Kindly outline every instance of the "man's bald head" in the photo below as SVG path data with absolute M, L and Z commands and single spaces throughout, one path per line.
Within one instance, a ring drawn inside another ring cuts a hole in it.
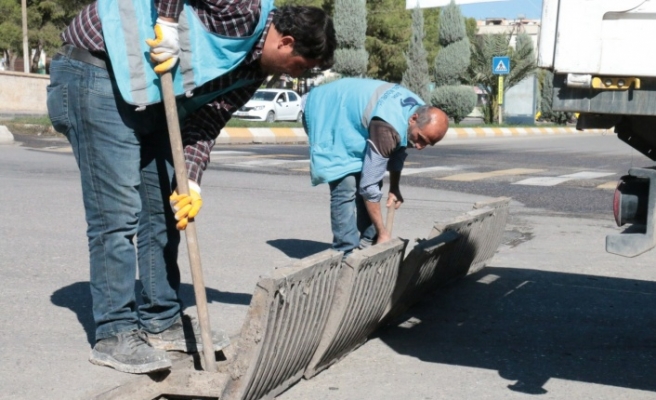
M 427 146 L 432 146 L 442 140 L 448 130 L 449 124 L 448 116 L 443 111 L 436 107 L 430 106 L 420 106 L 410 118 L 408 129 L 408 137 L 416 149 L 421 149 Z

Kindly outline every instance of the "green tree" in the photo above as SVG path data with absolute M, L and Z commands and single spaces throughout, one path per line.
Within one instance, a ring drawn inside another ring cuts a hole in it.
M 406 63 L 403 50 L 407 49 L 408 39 L 410 35 L 411 18 L 405 7 L 405 2 L 394 0 L 374 0 L 367 2 L 368 11 L 366 48 L 369 54 L 368 76 L 392 82 L 399 82 L 406 67 Z
M 405 10 L 405 1 L 393 0 L 367 0 L 368 11 L 367 16 L 367 37 L 366 48 L 369 54 L 368 76 L 375 78 L 392 82 L 400 82 L 407 67 L 404 51 L 408 48 L 412 32 L 412 10 Z M 439 46 L 437 40 L 437 21 L 440 9 L 432 8 L 424 10 L 425 32 L 424 45 L 430 61 L 434 58 Z M 429 65 L 429 73 L 433 65 Z
M 368 54 L 368 66 L 366 75 L 373 78 L 394 82 L 400 82 L 407 66 L 404 54 L 408 48 L 412 32 L 411 27 L 411 10 L 405 10 L 405 1 L 395 0 L 366 0 L 367 11 L 366 36 L 365 48 Z M 438 19 L 440 11 L 438 8 L 423 9 L 425 26 L 424 47 L 428 54 L 428 60 L 433 60 L 437 54 L 439 46 L 437 39 L 438 35 Z M 289 4 L 300 5 L 308 5 L 320 7 L 328 13 L 337 17 L 334 13 L 335 0 L 276 0 L 276 5 L 280 6 Z M 431 61 L 428 73 L 432 75 L 434 66 Z
M 423 43 L 424 35 L 425 37 L 423 12 L 418 6 L 413 10 L 412 19 L 412 37 L 406 55 L 407 68 L 403 75 L 401 84 L 415 93 L 427 103 L 429 99 L 429 92 L 428 87 L 430 83 L 430 78 L 428 72 L 427 54 Z
M 38 60 L 41 50 L 52 55 L 61 45 L 60 34 L 81 9 L 94 0 L 30 0 L 27 5 L 28 47 L 36 51 L 33 61 Z M 0 49 L 9 62 L 12 71 L 16 60 L 23 52 L 21 0 L 0 0 Z M 33 71 L 36 62 L 31 62 Z
M 477 97 L 472 87 L 461 86 L 461 80 L 465 79 L 466 71 L 469 66 L 471 52 L 464 19 L 460 12 L 460 8 L 451 0 L 450 4 L 443 9 L 439 21 L 439 42 L 442 47 L 436 57 L 434 79 L 437 86 L 431 97 L 431 103 L 435 106 L 442 109 L 457 125 L 475 108 Z
M 524 33 L 518 33 L 514 50 L 509 45 L 512 34 L 501 34 L 479 35 L 472 45 L 471 63 L 468 72 L 468 80 L 471 85 L 478 85 L 485 91 L 487 100 L 483 108 L 483 114 L 486 123 L 493 123 L 498 120 L 498 75 L 492 74 L 492 59 L 496 56 L 510 56 L 510 73 L 504 77 L 504 92 L 535 72 L 536 66 L 533 44 L 529 36 Z
M 367 71 L 368 54 L 365 49 L 366 33 L 366 4 L 365 0 L 335 0 L 334 22 L 337 42 L 337 48 L 335 52 L 335 63 L 333 67 L 334 71 L 344 76 L 364 76 Z
M 572 118 L 573 114 L 569 112 L 554 111 L 552 107 L 553 101 L 553 73 L 548 70 L 541 70 L 543 75 L 541 80 L 542 84 L 540 89 L 541 97 L 540 105 L 541 119 L 563 125 L 567 123 Z
M 2 50 L 2 56 L 8 61 L 10 70 L 13 70 L 15 61 L 22 48 L 22 24 L 20 2 L 13 0 L 0 0 L 0 50 Z
M 465 18 L 466 33 L 470 43 L 473 43 L 475 39 L 478 29 L 477 20 L 474 18 Z

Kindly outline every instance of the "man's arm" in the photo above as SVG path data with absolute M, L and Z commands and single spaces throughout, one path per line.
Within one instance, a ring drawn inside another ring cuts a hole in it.
M 188 175 L 190 179 L 200 184 L 203 172 L 206 168 L 210 158 L 210 153 L 217 137 L 230 119 L 233 113 L 246 103 L 259 87 L 261 82 L 255 83 L 222 95 L 214 101 L 202 107 L 187 117 L 182 128 L 182 138 Z
M 388 167 L 390 184 L 388 200 L 387 201 L 387 207 L 394 205 L 397 210 L 404 201 L 400 191 L 400 184 L 401 174 L 407 154 L 404 147 L 402 147 L 392 152 L 390 156 Z
M 183 7 L 183 0 L 160 0 L 156 2 L 158 17 L 163 18 L 171 22 L 176 22 Z
M 400 137 L 393 127 L 384 121 L 375 118 L 369 125 L 369 138 L 362 171 L 359 191 L 363 198 L 369 216 L 378 234 L 377 243 L 383 243 L 391 239 L 390 234 L 384 226 L 380 203 L 382 197 L 381 184 L 388 166 L 391 161 L 390 157 L 394 154 L 400 141 Z M 398 186 L 400 172 L 390 171 L 390 199 L 393 195 L 395 200 L 401 198 Z M 391 192 L 394 187 L 396 192 Z M 397 202 L 397 208 L 401 204 Z M 388 198 L 388 202 L 393 201 Z

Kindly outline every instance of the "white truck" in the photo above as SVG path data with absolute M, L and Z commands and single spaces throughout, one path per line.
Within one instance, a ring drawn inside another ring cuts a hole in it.
M 577 129 L 614 129 L 618 138 L 656 162 L 656 0 L 543 0 L 542 23 L 539 41 L 538 65 L 554 72 L 553 110 L 579 113 Z M 618 226 L 630 225 L 623 233 L 606 236 L 606 248 L 608 252 L 632 258 L 649 250 L 656 246 L 656 168 L 631 168 L 627 175 L 621 178 L 614 196 L 613 210 Z

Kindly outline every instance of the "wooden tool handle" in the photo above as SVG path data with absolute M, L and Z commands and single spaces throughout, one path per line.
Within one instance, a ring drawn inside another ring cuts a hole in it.
M 193 220 L 189 220 L 185 232 L 190 264 L 192 279 L 203 346 L 204 365 L 207 372 L 218 372 L 211 334 L 211 329 L 207 304 L 206 291 L 204 282 L 199 249 L 195 224 Z M 161 75 L 161 84 L 167 122 L 177 184 L 177 190 L 179 194 L 189 194 L 188 180 L 176 102 L 173 87 L 172 77 L 170 71 Z

